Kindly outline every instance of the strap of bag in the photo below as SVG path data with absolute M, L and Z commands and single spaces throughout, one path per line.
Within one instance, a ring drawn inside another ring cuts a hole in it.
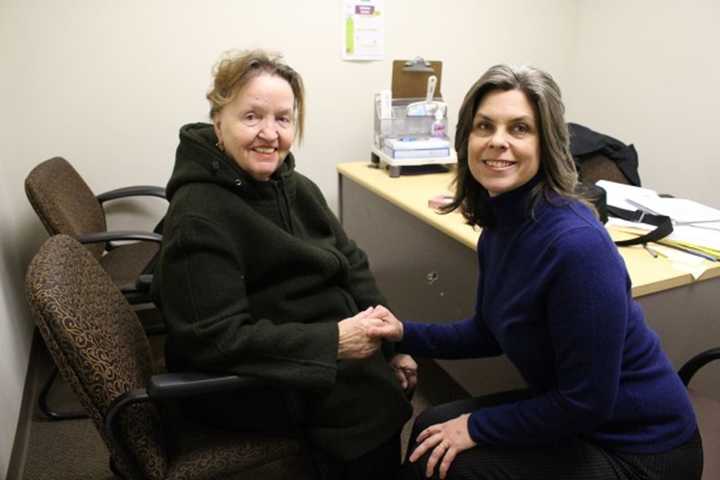
M 629 221 L 635 222 L 639 222 L 656 226 L 656 228 L 646 234 L 639 237 L 615 242 L 616 246 L 628 246 L 642 244 L 657 241 L 669 235 L 673 232 L 673 225 L 670 216 L 650 214 L 639 210 L 631 211 L 607 205 L 607 210 L 609 215 Z

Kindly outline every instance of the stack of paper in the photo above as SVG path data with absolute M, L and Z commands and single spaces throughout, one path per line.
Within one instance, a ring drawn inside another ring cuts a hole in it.
M 397 139 L 385 139 L 383 152 L 392 158 L 427 158 L 446 157 L 450 155 L 450 147 L 449 140 L 445 138 L 428 137 L 428 138 L 404 137 Z
M 602 180 L 596 184 L 607 191 L 607 204 L 629 210 L 640 210 L 647 213 L 665 215 L 672 219 L 674 230 L 672 234 L 658 242 L 662 244 L 694 254 L 709 260 L 720 261 L 720 210 L 686 199 L 661 197 L 655 192 L 645 188 L 635 187 Z M 655 226 L 634 222 L 628 222 L 612 218 L 609 224 L 626 228 L 647 231 L 654 230 Z

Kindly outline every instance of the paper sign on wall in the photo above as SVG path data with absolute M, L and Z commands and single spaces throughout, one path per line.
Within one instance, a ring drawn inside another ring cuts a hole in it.
M 342 58 L 349 61 L 360 60 L 382 60 L 384 55 L 384 0 L 342 0 L 343 43 L 342 52 Z

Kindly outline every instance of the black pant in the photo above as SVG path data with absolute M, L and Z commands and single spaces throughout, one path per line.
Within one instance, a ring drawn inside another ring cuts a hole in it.
M 303 436 L 302 427 L 297 424 L 298 415 L 303 406 L 299 397 L 284 396 L 279 394 L 269 395 L 264 392 L 246 393 L 240 402 L 232 396 L 208 395 L 182 402 L 181 407 L 182 414 L 196 422 L 212 426 L 219 429 L 299 434 Z M 354 460 L 340 460 L 312 446 L 307 438 L 302 439 L 305 446 L 320 480 L 396 480 L 399 471 L 401 460 L 400 432 L 375 448 Z
M 696 434 L 690 441 L 670 451 L 657 454 L 631 454 L 609 451 L 581 439 L 571 439 L 551 447 L 519 448 L 478 446 L 458 454 L 451 465 L 447 478 L 453 480 L 563 480 L 567 479 L 612 480 L 700 480 L 702 471 L 702 448 L 699 434 Z M 408 449 L 408 457 L 416 445 L 416 438 L 427 426 L 447 421 L 460 415 L 485 407 L 522 400 L 531 397 L 528 391 L 514 391 L 454 402 L 430 408 L 421 414 L 415 422 Z M 414 463 L 407 462 L 403 467 L 402 478 L 408 480 L 425 478 L 426 463 L 431 450 Z M 433 478 L 438 478 L 438 467 L 436 466 Z
M 399 472 L 401 451 L 399 433 L 371 451 L 355 459 L 347 461 L 342 461 L 332 458 L 319 452 L 315 452 L 315 462 L 319 475 L 319 480 L 396 480 Z

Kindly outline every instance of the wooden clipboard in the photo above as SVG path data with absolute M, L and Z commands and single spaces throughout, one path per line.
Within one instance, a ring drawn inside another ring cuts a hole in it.
M 415 71 L 407 68 L 407 64 L 410 60 L 393 60 L 392 82 L 391 86 L 393 99 L 402 98 L 425 98 L 427 91 L 427 80 L 431 75 L 435 75 L 437 79 L 434 98 L 442 98 L 441 90 L 442 70 L 442 61 L 428 61 L 433 72 L 427 71 Z

